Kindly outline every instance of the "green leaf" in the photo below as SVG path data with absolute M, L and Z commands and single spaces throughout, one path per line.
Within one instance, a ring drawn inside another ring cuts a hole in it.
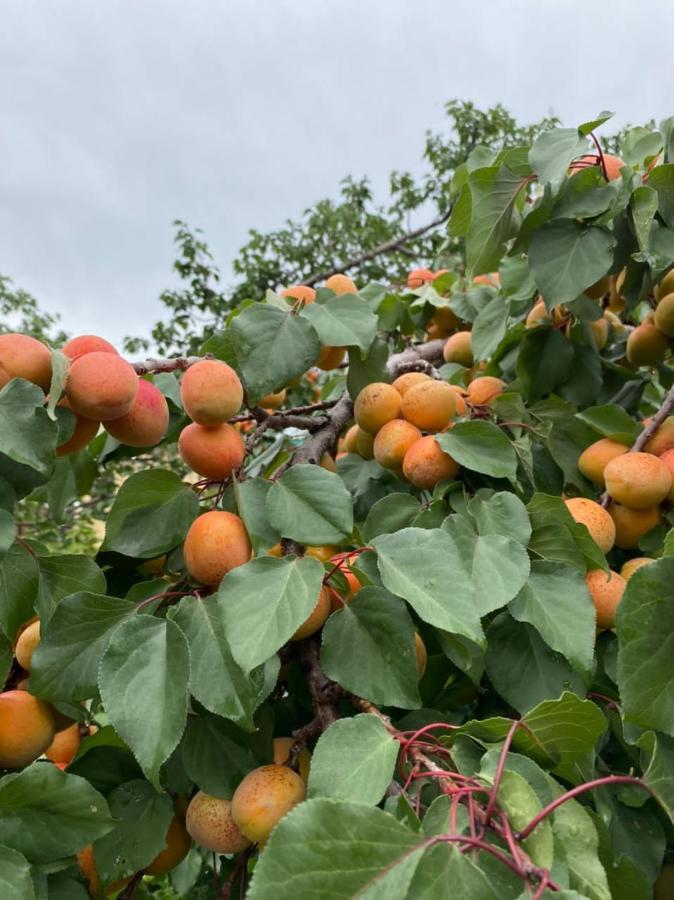
M 558 188 L 567 174 L 570 162 L 581 155 L 587 150 L 587 139 L 575 128 L 554 128 L 539 135 L 534 142 L 529 152 L 529 163 L 543 185 L 550 183 L 554 191 Z
M 622 182 L 615 180 L 607 183 L 599 166 L 590 166 L 579 171 L 563 183 L 554 205 L 554 217 L 558 219 L 593 218 L 607 212 L 616 201 L 620 194 Z
M 530 500 L 527 506 L 534 531 L 529 546 L 530 551 L 544 559 L 565 562 L 577 568 L 584 573 L 588 569 L 601 568 L 608 572 L 607 559 L 591 538 L 586 526 L 575 522 L 564 502 L 560 497 L 537 493 Z
M 301 314 L 309 320 L 318 334 L 322 345 L 343 347 L 356 346 L 364 353 L 368 351 L 377 332 L 377 318 L 362 298 L 351 295 L 343 295 L 330 298 L 325 303 L 315 302 L 304 307 Z
M 643 428 L 621 407 L 616 404 L 606 404 L 601 406 L 596 406 L 587 408 L 577 414 L 577 418 L 584 422 L 604 437 L 623 443 L 631 447 Z
M 265 661 L 287 642 L 308 617 L 318 601 L 324 570 L 318 561 L 310 557 L 277 559 L 273 557 L 260 557 L 229 572 L 222 581 L 218 593 L 221 600 L 220 608 L 224 614 L 226 634 L 234 657 L 245 672 L 249 672 Z
M 583 676 L 589 678 L 593 657 L 596 622 L 595 610 L 582 573 L 571 566 L 549 561 L 533 561 L 529 580 L 509 606 L 509 611 L 516 620 L 533 625 L 548 646 L 567 658 L 577 672 Z
M 529 247 L 529 262 L 537 285 L 545 300 L 547 308 L 574 300 L 609 271 L 613 261 L 614 238 L 607 229 L 597 226 L 585 226 L 573 220 L 552 220 L 534 232 Z
M 204 599 L 184 597 L 172 617 L 184 634 L 189 645 L 191 662 L 190 691 L 201 704 L 214 713 L 252 730 L 254 711 L 262 701 L 265 684 L 264 668 L 260 667 L 246 675 L 236 663 L 227 640 L 225 630 L 225 608 L 229 598 L 217 594 Z
M 199 788 L 209 794 L 230 800 L 236 788 L 246 774 L 262 762 L 270 762 L 271 755 L 265 759 L 257 759 L 250 745 L 250 736 L 221 718 L 209 715 L 196 718 L 191 716 L 181 746 L 181 755 L 186 772 Z
M 666 812 L 672 822 L 674 822 L 674 738 L 648 731 L 642 735 L 638 742 L 641 753 L 641 767 L 643 771 L 643 780 L 653 792 Z
M 366 355 L 355 348 L 350 348 L 348 356 L 347 388 L 350 398 L 355 399 L 362 388 L 371 382 L 390 382 L 390 377 L 386 365 L 389 355 L 389 348 L 387 342 L 380 338 L 375 338 Z
M 112 633 L 118 625 L 135 612 L 135 605 L 119 598 L 104 596 L 85 591 L 73 594 L 61 601 L 45 629 L 41 631 L 41 640 L 33 656 L 31 670 L 31 691 L 44 699 L 79 701 L 92 697 L 96 690 L 99 663 Z
M 424 838 L 411 831 L 389 814 L 377 808 L 358 803 L 340 803 L 327 799 L 314 799 L 300 804 L 285 817 L 274 830 L 255 868 L 247 900 L 295 900 L 306 897 L 319 897 L 323 900 L 348 900 L 358 895 L 376 897 L 385 896 L 390 900 L 404 900 L 423 849 Z M 331 847 L 326 857 L 325 846 Z
M 243 481 L 235 480 L 233 486 L 239 515 L 242 519 L 254 550 L 256 554 L 272 547 L 280 541 L 281 534 L 270 525 L 266 512 L 266 499 L 271 486 L 270 482 L 262 478 L 249 478 Z
M 314 465 L 303 464 L 290 468 L 273 484 L 267 496 L 266 511 L 271 525 L 285 537 L 306 544 L 318 545 L 340 542 L 349 536 L 353 528 L 353 510 L 351 497 L 341 478 L 336 474 Z
M 168 759 L 180 740 L 186 721 L 190 666 L 189 649 L 184 634 L 173 621 L 140 616 L 122 623 L 112 636 L 101 661 L 99 676 L 99 688 L 105 708 L 115 729 L 131 749 L 149 781 L 160 791 L 159 773 L 162 764 Z
M 379 803 L 393 777 L 400 744 L 387 730 L 382 722 L 371 714 L 361 714 L 353 717 L 336 720 L 321 736 L 313 752 L 308 787 L 308 798 L 322 797 L 374 806 Z
M 599 840 L 595 826 L 588 812 L 576 801 L 572 799 L 559 806 L 555 811 L 552 820 L 552 829 L 558 853 L 569 867 L 569 883 L 571 888 L 577 889 L 580 894 L 593 900 L 611 900 L 612 895 L 609 889 L 606 873 L 599 859 Z
M 192 489 L 184 484 L 176 474 L 167 470 L 156 469 L 140 472 L 129 477 L 120 488 L 107 518 L 105 539 L 101 549 L 120 553 L 135 558 L 153 558 L 172 549 L 182 541 L 190 525 L 199 513 L 198 498 Z
M 36 900 L 36 897 L 29 864 L 25 857 L 17 851 L 8 847 L 0 846 L 0 896 L 4 896 L 13 900 Z
M 314 364 L 320 352 L 321 343 L 312 324 L 305 318 L 264 303 L 253 303 L 234 318 L 230 327 L 231 345 L 235 353 L 237 366 L 243 377 L 248 402 L 253 405 L 259 398 L 286 385 L 291 380 L 307 371 Z
M 629 580 L 616 614 L 616 631 L 619 640 L 618 663 L 618 681 L 625 719 L 644 728 L 661 731 L 674 736 L 674 597 L 671 587 L 674 576 L 674 558 L 667 557 L 639 569 Z
M 418 675 L 413 623 L 404 603 L 397 597 L 380 587 L 363 587 L 350 603 L 330 617 L 322 633 L 321 665 L 327 676 L 356 695 L 367 697 L 376 704 L 412 709 L 421 706 L 418 690 Z
M 78 592 L 85 591 L 98 594 L 104 594 L 106 590 L 106 579 L 104 573 L 90 557 L 78 555 L 39 557 L 39 568 L 40 576 L 36 610 L 44 626 L 48 622 L 57 606 L 66 596 Z
M 441 448 L 467 469 L 497 478 L 505 477 L 515 479 L 517 467 L 517 455 L 510 441 L 499 427 L 487 421 L 458 422 L 448 432 L 434 436 Z
M 3 600 L 0 604 L 0 626 L 5 634 L 11 641 L 15 639 L 18 629 L 33 616 L 39 581 L 39 572 L 36 558 L 25 546 L 15 543 L 0 561 L 0 596 Z
M 511 770 L 506 770 L 502 774 L 497 797 L 499 806 L 506 812 L 511 826 L 515 832 L 521 830 L 542 810 L 542 806 L 534 790 L 523 776 Z M 536 865 L 546 868 L 552 867 L 554 855 L 554 844 L 551 823 L 544 819 L 540 824 L 522 844 L 524 850 Z
M 44 395 L 41 389 L 35 385 L 22 379 L 11 379 L 0 392 L 0 420 L 3 424 L 0 430 L 0 453 L 5 455 L 15 462 L 34 470 L 45 480 L 50 475 L 54 462 L 54 453 L 57 436 L 57 424 L 50 419 L 44 405 Z
M 368 542 L 381 534 L 392 533 L 410 525 L 420 510 L 420 503 L 413 495 L 401 493 L 392 493 L 380 499 L 371 507 L 363 526 L 363 539 Z
M 55 410 L 58 402 L 63 393 L 67 379 L 70 363 L 70 359 L 60 351 L 51 349 L 51 364 L 52 372 L 46 409 L 49 416 L 52 420 L 56 420 Z
M 109 832 L 114 826 L 105 799 L 82 778 L 61 772 L 56 766 L 36 762 L 20 772 L 6 775 L 0 780 L 0 844 L 12 847 L 24 855 L 29 862 L 39 864 L 52 862 L 74 854 L 84 846 Z
M 657 166 L 650 172 L 648 183 L 650 187 L 656 190 L 658 201 L 658 211 L 664 221 L 670 228 L 674 228 L 674 164 L 669 164 Z
M 546 326 L 538 326 L 527 331 L 521 344 L 517 360 L 517 374 L 523 394 L 529 402 L 533 402 L 552 392 L 569 378 L 574 352 L 571 343 L 556 329 Z
M 436 845 L 425 852 L 416 869 L 408 894 L 409 899 L 426 898 L 434 900 L 497 900 L 498 896 L 495 889 L 491 884 L 486 874 L 456 847 L 445 843 Z
M 9 511 L 0 508 L 0 561 L 3 558 L 14 542 L 17 534 L 17 528 L 13 516 Z
M 588 135 L 605 123 L 614 116 L 614 112 L 605 110 L 600 112 L 596 118 L 588 122 L 581 124 L 578 128 L 579 132 L 584 135 Z
M 658 193 L 648 185 L 640 185 L 631 195 L 629 207 L 637 241 L 640 251 L 646 251 L 649 245 L 651 226 L 658 207 Z
M 491 166 L 475 170 L 468 176 L 471 195 L 471 218 L 466 237 L 466 266 L 474 275 L 497 270 L 506 248 L 506 243 L 513 234 L 513 220 L 516 200 L 526 181 L 503 166 Z
M 498 295 L 481 309 L 473 323 L 471 334 L 471 345 L 475 360 L 485 360 L 491 357 L 501 342 L 506 333 L 507 319 L 506 305 L 502 296 Z
M 497 492 L 486 500 L 478 495 L 472 500 L 469 510 L 475 521 L 480 535 L 507 535 L 526 546 L 531 537 L 532 529 L 526 507 L 522 501 L 514 494 L 507 492 Z

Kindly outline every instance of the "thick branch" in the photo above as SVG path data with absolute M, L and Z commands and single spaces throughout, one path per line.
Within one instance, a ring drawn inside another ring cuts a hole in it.
M 322 456 L 326 452 L 331 451 L 338 439 L 340 432 L 353 416 L 353 404 L 348 394 L 344 394 L 327 414 L 325 423 L 320 426 L 295 452 L 291 461 L 290 466 L 304 463 L 313 464 L 319 464 Z
M 313 719 L 307 724 L 293 733 L 294 741 L 286 764 L 294 768 L 299 754 L 308 741 L 320 735 L 335 721 L 339 718 L 336 705 L 343 694 L 343 690 L 339 685 L 327 678 L 320 665 L 317 642 L 307 641 L 301 645 L 300 655 L 315 714 Z
M 443 363 L 443 351 L 446 341 L 442 339 L 437 339 L 422 344 L 411 346 L 400 352 L 392 355 L 387 362 L 387 370 L 393 379 L 407 372 L 416 371 L 426 372 L 428 374 L 435 374 L 435 367 Z
M 203 359 L 213 359 L 212 354 L 207 354 L 202 357 L 178 357 L 170 359 L 148 359 L 141 362 L 131 364 L 138 375 L 144 375 L 150 373 L 157 373 L 177 371 L 183 371 Z

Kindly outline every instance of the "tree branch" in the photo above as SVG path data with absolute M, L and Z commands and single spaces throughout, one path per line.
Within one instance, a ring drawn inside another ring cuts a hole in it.
M 149 359 L 136 363 L 132 363 L 133 368 L 139 376 L 151 373 L 159 373 L 177 371 L 184 371 L 196 363 L 204 359 L 213 359 L 213 354 L 207 354 L 202 357 L 195 356 L 191 357 L 178 357 L 170 359 Z
M 444 362 L 443 351 L 447 340 L 441 339 L 435 339 L 422 344 L 411 346 L 400 352 L 392 355 L 387 362 L 387 370 L 393 379 L 407 372 L 418 371 L 437 376 L 434 368 Z

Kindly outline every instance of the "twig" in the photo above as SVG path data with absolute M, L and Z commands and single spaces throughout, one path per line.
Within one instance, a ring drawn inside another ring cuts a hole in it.
M 138 886 L 142 880 L 146 869 L 142 869 L 134 874 L 129 882 L 126 886 L 120 893 L 118 896 L 118 900 L 131 900 L 133 897 Z
M 246 868 L 248 856 L 248 849 L 239 855 L 233 868 L 219 894 L 220 900 L 230 900 L 235 885 L 240 876 L 243 880 Z
M 177 371 L 184 371 L 196 363 L 204 359 L 213 359 L 212 354 L 206 354 L 202 357 L 195 356 L 189 357 L 178 357 L 170 359 L 148 359 L 141 362 L 131 364 L 138 375 L 144 375 L 150 373 L 159 373 Z

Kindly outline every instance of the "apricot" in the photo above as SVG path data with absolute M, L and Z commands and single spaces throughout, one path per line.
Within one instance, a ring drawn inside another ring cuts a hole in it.
M 331 454 L 326 451 L 322 455 L 320 459 L 319 466 L 333 473 L 337 471 L 335 460 L 331 455 Z
M 295 632 L 292 636 L 290 640 L 298 641 L 310 636 L 321 629 L 331 612 L 331 600 L 329 592 L 324 585 L 320 591 L 316 605 L 306 620 Z
M 644 451 L 659 456 L 667 450 L 674 448 L 674 416 L 669 416 L 661 424 L 647 442 L 644 447 Z M 652 422 L 652 416 L 642 420 L 645 428 Z
M 607 322 L 609 326 L 611 334 L 618 335 L 623 335 L 627 330 L 627 328 L 616 313 L 609 308 L 604 311 L 604 318 Z
M 592 299 L 599 300 L 608 292 L 610 285 L 610 276 L 606 275 L 593 284 L 589 287 L 585 289 L 585 294 Z
M 500 284 L 500 276 L 498 272 L 491 273 L 478 275 L 473 278 L 473 284 L 478 285 L 485 285 L 494 287 L 498 287 Z
M 654 296 L 657 302 L 659 302 L 667 295 L 674 292 L 674 268 L 668 271 L 654 289 Z
M 357 425 L 364 431 L 372 435 L 376 434 L 383 425 L 392 420 L 398 418 L 401 410 L 402 400 L 400 395 L 392 385 L 381 382 L 377 382 L 366 385 L 359 393 L 354 404 L 354 413 Z
M 402 415 L 406 420 L 424 431 L 437 432 L 445 429 L 454 417 L 456 409 L 456 393 L 446 382 L 432 380 L 428 380 L 411 387 L 406 393 L 402 401 Z
M 33 622 L 21 631 L 16 643 L 14 654 L 20 666 L 27 671 L 30 671 L 33 654 L 40 641 L 40 621 L 38 620 Z
M 580 497 L 564 500 L 565 504 L 569 512 L 575 521 L 586 526 L 592 538 L 603 553 L 608 553 L 615 544 L 615 526 L 609 513 L 595 501 Z
M 506 384 L 501 379 L 491 376 L 481 376 L 471 381 L 467 388 L 467 394 L 469 402 L 473 405 L 488 405 L 500 394 L 505 390 Z
M 349 566 L 348 562 L 343 560 L 339 564 L 339 570 L 347 582 L 349 590 L 347 596 L 344 598 L 345 602 L 350 602 L 362 588 L 362 583 Z M 331 607 L 333 612 L 343 605 L 334 600 Z M 336 563 L 339 562 L 334 559 L 330 561 Z
M 132 366 L 118 355 L 100 351 L 93 351 L 80 356 L 71 363 L 66 385 L 66 394 L 72 410 L 77 414 L 93 420 L 107 421 L 115 419 L 127 414 L 132 408 L 138 389 L 139 380 Z
M 336 546 L 324 545 L 318 545 L 316 546 L 311 546 L 306 548 L 306 555 L 310 556 L 322 562 L 328 562 L 334 554 L 336 550 Z
M 638 366 L 653 366 L 663 361 L 668 345 L 667 337 L 663 334 L 649 321 L 635 327 L 628 337 L 626 348 L 627 359 L 632 364 Z
M 215 853 L 230 854 L 237 853 L 249 847 L 250 840 L 243 835 L 232 819 L 232 801 L 215 797 L 200 791 L 190 801 L 187 811 L 185 824 L 188 833 L 194 841 L 206 849 Z
M 294 738 L 290 737 L 277 737 L 273 739 L 273 763 L 280 765 L 284 765 L 287 761 L 289 757 L 290 751 L 294 743 Z M 300 777 L 301 777 L 306 786 L 308 782 L 310 768 L 311 754 L 305 746 L 299 753 L 297 757 Z
M 211 586 L 217 586 L 226 573 L 250 560 L 252 552 L 250 540 L 242 521 L 237 515 L 226 511 L 212 510 L 197 517 L 188 530 L 183 549 L 185 564 L 190 575 L 199 583 Z
M 552 320 L 543 299 L 539 297 L 536 301 L 526 317 L 525 323 L 525 327 L 529 329 L 533 328 L 540 324 L 550 323 Z
M 147 875 L 156 876 L 162 875 L 176 867 L 186 856 L 191 846 L 191 839 L 181 818 L 175 815 L 169 825 L 165 840 L 165 846 L 145 870 Z
M 50 349 L 40 341 L 30 336 L 16 333 L 0 334 L 0 368 L 7 377 L 2 377 L 5 383 L 14 378 L 22 378 L 37 385 L 47 392 L 50 386 L 52 370 Z
M 114 346 L 106 340 L 98 336 L 92 335 L 80 335 L 67 341 L 61 349 L 61 352 L 71 360 L 73 360 L 85 354 L 93 352 L 106 352 L 118 355 L 118 352 Z
M 421 438 L 421 431 L 414 425 L 403 419 L 394 419 L 387 423 L 380 429 L 375 438 L 373 447 L 374 457 L 382 467 L 396 471 L 401 470 L 404 457 L 411 445 Z
M 658 330 L 669 337 L 674 337 L 674 292 L 664 296 L 657 305 L 654 315 L 654 324 Z
M 426 340 L 429 341 L 439 339 L 447 339 L 452 334 L 454 329 L 441 327 L 433 317 L 427 322 L 426 329 Z
M 626 275 L 626 269 L 624 269 L 615 276 L 610 276 L 608 309 L 616 313 L 622 312 L 626 306 L 626 300 L 621 294 Z
M 455 416 L 466 416 L 468 412 L 466 400 L 467 395 L 463 389 L 458 385 L 450 384 L 450 388 L 455 392 Z
M 242 781 L 237 788 L 232 799 L 231 815 L 239 830 L 253 842 L 264 843 L 276 825 L 292 808 L 305 799 L 306 789 L 302 778 L 288 767 L 276 764 L 271 764 L 254 769 Z
M 449 363 L 456 363 L 468 367 L 472 366 L 474 363 L 472 348 L 472 339 L 470 331 L 459 331 L 450 337 L 444 347 L 443 354 L 445 361 Z
M 597 485 L 604 486 L 604 470 L 607 464 L 613 459 L 628 452 L 628 447 L 623 444 L 608 438 L 602 438 L 587 447 L 580 456 L 578 460 L 578 469 L 584 476 Z
M 364 459 L 369 460 L 374 458 L 374 435 L 368 433 L 359 428 L 356 438 L 356 452 Z
M 629 550 L 637 548 L 642 537 L 660 524 L 661 514 L 659 506 L 642 509 L 632 509 L 620 504 L 612 503 L 608 510 L 614 523 L 616 531 L 616 546 L 622 549 Z
M 605 170 L 607 178 L 610 181 L 621 177 L 621 169 L 626 165 L 624 161 L 615 155 L 604 153 L 603 156 Z M 594 165 L 599 167 L 603 173 L 604 169 L 601 166 L 601 160 L 598 154 L 585 154 L 572 164 L 571 175 L 575 174 L 579 171 Z
M 183 375 L 180 386 L 181 400 L 186 413 L 197 424 L 207 426 L 216 426 L 225 422 L 239 411 L 243 402 L 243 387 L 237 374 L 230 366 L 220 360 L 201 360 L 188 368 Z
M 669 492 L 665 499 L 670 503 L 674 503 L 674 449 L 669 449 L 662 453 L 659 458 L 667 468 L 672 476 L 673 482 Z
M 459 466 L 453 458 L 442 450 L 433 436 L 429 435 L 419 439 L 409 449 L 405 455 L 403 462 L 403 474 L 414 486 L 420 489 L 431 490 L 438 482 L 457 477 L 459 470 Z
M 624 563 L 619 574 L 627 581 L 628 581 L 633 574 L 639 569 L 644 566 L 655 562 L 655 559 L 644 557 L 636 557 Z
M 632 509 L 641 509 L 654 506 L 666 498 L 672 487 L 672 473 L 660 458 L 646 452 L 635 452 L 618 456 L 609 462 L 604 471 L 606 489 L 611 498 Z
M 348 453 L 357 453 L 356 444 L 356 440 L 359 430 L 360 430 L 356 424 L 350 426 L 343 439 L 344 450 Z
M 93 846 L 89 844 L 76 853 L 76 857 L 79 868 L 88 883 L 89 892 L 92 897 L 98 898 L 100 894 L 100 881 L 93 851 Z
M 602 629 L 611 629 L 614 625 L 616 609 L 623 595 L 627 583 L 621 575 L 613 571 L 606 572 L 600 569 L 596 569 L 587 573 L 585 578 L 596 612 L 597 626 Z
M 336 295 L 353 294 L 357 294 L 357 288 L 355 282 L 347 276 L 343 274 L 336 274 L 329 277 L 325 282 L 325 288 L 332 290 Z
M 166 433 L 169 421 L 169 411 L 167 401 L 159 389 L 152 383 L 144 379 L 139 379 L 136 397 L 130 411 L 124 415 L 112 421 L 105 424 L 106 431 L 114 438 L 126 445 L 132 447 L 151 447 L 160 442 Z
M 282 296 L 297 301 L 302 301 L 306 304 L 314 303 L 316 296 L 316 291 L 311 287 L 303 285 L 295 285 L 282 290 Z
M 407 287 L 410 289 L 417 289 L 421 287 L 426 283 L 434 281 L 434 273 L 430 270 L 426 268 L 418 268 L 410 271 L 407 277 Z
M 0 768 L 16 768 L 26 766 L 42 755 L 52 742 L 55 732 L 53 715 L 50 707 L 45 703 L 24 690 L 11 690 L 0 694 Z
M 315 366 L 323 371 L 331 371 L 339 367 L 343 361 L 346 354 L 346 348 L 342 347 L 338 347 L 324 346 L 321 350 L 315 364 Z
M 460 320 L 454 312 L 453 310 L 448 307 L 437 307 L 435 309 L 433 318 L 439 327 L 440 328 L 446 331 L 452 331 L 459 328 L 461 324 Z
M 416 630 L 414 634 L 415 646 L 415 650 L 417 663 L 418 675 L 419 679 L 421 679 L 425 673 L 427 662 L 427 651 L 423 640 Z
M 409 372 L 399 376 L 393 381 L 392 386 L 397 390 L 401 397 L 404 397 L 407 391 L 412 387 L 422 382 L 431 380 L 429 375 L 422 372 Z
M 69 765 L 77 753 L 80 745 L 80 727 L 77 722 L 60 731 L 56 732 L 51 743 L 45 752 L 45 756 L 54 763 Z
M 609 321 L 604 317 L 602 317 L 589 323 L 591 332 L 596 346 L 597 350 L 601 351 L 605 348 L 608 342 L 609 332 Z
M 178 442 L 180 453 L 185 463 L 194 471 L 203 476 L 213 480 L 220 481 L 229 477 L 233 471 L 243 464 L 245 450 L 243 440 L 240 433 L 231 425 L 226 423 L 213 427 L 208 427 L 193 423 L 181 430 Z
M 281 391 L 266 395 L 259 400 L 257 405 L 265 409 L 278 409 L 283 406 L 286 399 L 287 393 L 286 389 L 282 389 Z
M 75 414 L 75 427 L 73 432 L 69 439 L 56 447 L 56 455 L 60 457 L 72 454 L 78 452 L 90 443 L 97 434 L 100 426 L 99 421 Z M 58 406 L 70 408 L 69 401 L 65 397 L 59 401 Z

